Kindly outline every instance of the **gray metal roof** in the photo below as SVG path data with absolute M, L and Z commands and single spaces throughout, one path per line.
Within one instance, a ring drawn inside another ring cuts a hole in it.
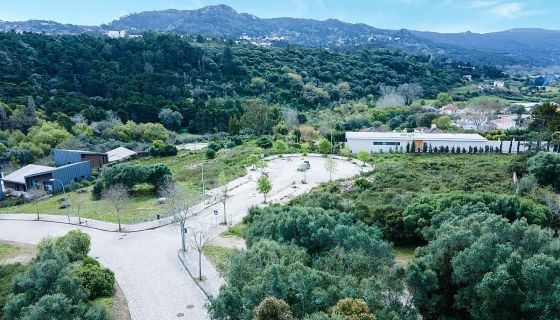
M 136 152 L 131 150 L 124 147 L 118 147 L 118 148 L 111 150 L 107 152 L 109 162 L 111 162 L 118 161 L 136 154 Z
M 101 155 L 102 155 L 106 154 L 102 152 L 86 151 L 84 150 L 66 149 L 57 149 L 55 150 L 70 152 L 78 153 L 83 154 Z
M 45 166 L 31 164 L 14 171 L 6 176 L 1 180 L 8 181 L 23 184 L 25 184 L 25 177 L 32 176 L 41 174 L 48 173 L 56 169 L 56 168 Z

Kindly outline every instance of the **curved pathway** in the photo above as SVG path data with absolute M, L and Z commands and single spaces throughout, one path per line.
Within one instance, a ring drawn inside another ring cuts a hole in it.
M 114 232 L 118 228 L 113 224 L 97 221 L 89 221 L 87 226 L 79 226 L 63 223 L 65 217 L 55 216 L 42 216 L 54 222 L 33 220 L 35 215 L 0 215 L 0 239 L 4 240 L 35 244 L 47 236 L 60 236 L 73 229 L 79 229 L 89 234 L 92 240 L 91 255 L 113 271 L 127 299 L 132 319 L 138 320 L 175 319 L 209 319 L 205 308 L 206 298 L 196 284 L 187 274 L 177 256 L 180 245 L 180 237 L 176 226 L 169 223 L 168 219 L 137 225 L 125 226 L 123 232 Z M 265 170 L 268 174 L 273 186 L 269 198 L 271 202 L 284 202 L 298 195 L 305 193 L 322 182 L 329 180 L 329 176 L 324 167 L 324 158 L 317 156 L 305 156 L 292 155 L 280 158 L 274 157 L 267 159 L 269 164 Z M 247 175 L 228 184 L 231 190 L 227 203 L 228 219 L 232 216 L 234 224 L 240 222 L 251 206 L 261 205 L 263 198 L 256 191 L 256 180 L 261 173 L 250 171 Z M 188 227 L 211 227 L 213 237 L 227 228 L 221 225 L 215 226 L 213 211 L 217 208 L 220 212 L 218 219 L 220 222 L 222 203 L 208 206 L 200 205 L 198 213 L 187 221 Z M 332 178 L 337 179 L 347 178 L 372 168 L 359 166 L 357 161 L 352 162 L 338 158 L 337 169 Z M 203 273 L 215 282 L 207 284 L 214 295 L 221 284 L 221 280 L 209 263 L 204 259 Z M 310 162 L 311 167 L 307 174 L 307 184 L 302 184 L 303 173 L 297 171 L 297 167 L 303 162 L 304 158 Z M 195 252 L 188 252 L 187 261 L 195 258 Z

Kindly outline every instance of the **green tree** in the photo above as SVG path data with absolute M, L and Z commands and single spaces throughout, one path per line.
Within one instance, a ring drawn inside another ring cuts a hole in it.
M 531 174 L 536 178 L 539 184 L 544 185 L 549 185 L 556 189 L 556 190 L 560 190 L 560 156 L 548 153 L 541 152 L 536 155 L 528 160 L 528 169 Z
M 330 309 L 330 313 L 336 315 L 341 316 L 342 320 L 376 320 L 375 316 L 371 312 L 367 304 L 363 299 L 346 298 L 338 301 L 338 303 Z
M 65 253 L 71 261 L 76 261 L 84 259 L 87 255 L 90 249 L 91 243 L 90 236 L 82 231 L 76 230 L 71 230 L 67 234 L 56 239 L 56 245 L 57 249 Z
M 273 297 L 265 297 L 259 304 L 255 309 L 253 313 L 254 313 L 253 320 L 290 320 L 294 319 L 289 306 L 286 302 L 281 299 L 277 299 Z
M 447 116 L 440 116 L 432 121 L 432 124 L 436 126 L 438 128 L 444 130 L 448 130 L 451 125 L 452 120 L 451 117 Z
M 273 149 L 274 149 L 276 153 L 281 154 L 286 153 L 288 150 L 288 146 L 284 140 L 277 139 L 273 144 Z
M 267 197 L 268 193 L 272 190 L 272 184 L 268 177 L 264 174 L 259 177 L 259 178 L 257 182 L 257 190 L 258 192 L 263 194 L 264 198 L 264 203 L 268 202 L 267 201 Z
M 357 152 L 357 155 L 358 159 L 362 161 L 364 166 L 366 165 L 366 161 L 369 160 L 370 155 L 369 154 L 367 151 L 361 150 Z
M 99 297 L 110 297 L 113 295 L 115 279 L 114 275 L 112 271 L 99 265 L 100 264 L 88 263 L 90 264 L 85 264 L 73 270 L 73 274 L 79 278 L 84 288 L 88 289 L 89 295 L 89 299 L 93 300 Z
M 319 152 L 324 154 L 328 154 L 330 151 L 332 147 L 331 143 L 326 139 L 324 138 L 322 138 L 319 142 L 317 146 Z
M 530 225 L 523 219 L 510 223 L 508 220 L 488 212 L 482 207 L 471 207 L 465 206 L 453 209 L 435 230 L 433 237 L 426 247 L 419 251 L 419 257 L 413 261 L 409 268 L 407 281 L 415 303 L 424 317 L 431 318 L 514 319 L 554 318 L 560 308 L 557 299 L 552 292 L 557 289 L 557 284 L 560 279 L 560 262 L 554 248 L 559 245 L 559 240 L 554 238 L 549 230 Z

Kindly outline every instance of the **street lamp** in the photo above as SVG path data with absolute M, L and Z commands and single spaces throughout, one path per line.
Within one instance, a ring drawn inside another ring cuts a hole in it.
M 68 221 L 70 224 L 70 216 L 69 207 L 67 201 L 67 195 L 66 195 L 64 183 L 61 180 L 52 178 L 47 181 L 51 182 L 55 182 L 56 181 L 60 183 L 61 184 L 64 196 L 65 207 L 67 212 Z

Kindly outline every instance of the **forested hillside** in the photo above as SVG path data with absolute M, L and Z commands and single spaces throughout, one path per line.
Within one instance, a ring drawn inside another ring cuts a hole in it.
M 353 52 L 289 47 L 285 48 L 262 48 L 219 40 L 211 41 L 200 38 L 188 38 L 173 34 L 144 33 L 142 37 L 114 39 L 94 35 L 50 36 L 41 34 L 8 32 L 0 34 L 0 100 L 7 104 L 6 112 L 8 117 L 15 104 L 25 105 L 30 95 L 49 118 L 58 111 L 71 116 L 84 110 L 90 119 L 103 118 L 104 111 L 113 110 L 123 120 L 131 119 L 138 122 L 157 122 L 160 110 L 166 107 L 179 112 L 183 115 L 182 126 L 194 125 L 194 131 L 202 132 L 214 129 L 227 130 L 229 118 L 242 116 L 246 98 L 260 98 L 266 103 L 304 110 L 330 105 L 336 102 L 360 99 L 372 99 L 379 94 L 380 85 L 396 86 L 405 83 L 421 84 L 423 97 L 432 97 L 460 83 L 464 72 L 480 78 L 500 74 L 490 67 L 475 68 L 452 62 L 382 50 L 368 50 Z

